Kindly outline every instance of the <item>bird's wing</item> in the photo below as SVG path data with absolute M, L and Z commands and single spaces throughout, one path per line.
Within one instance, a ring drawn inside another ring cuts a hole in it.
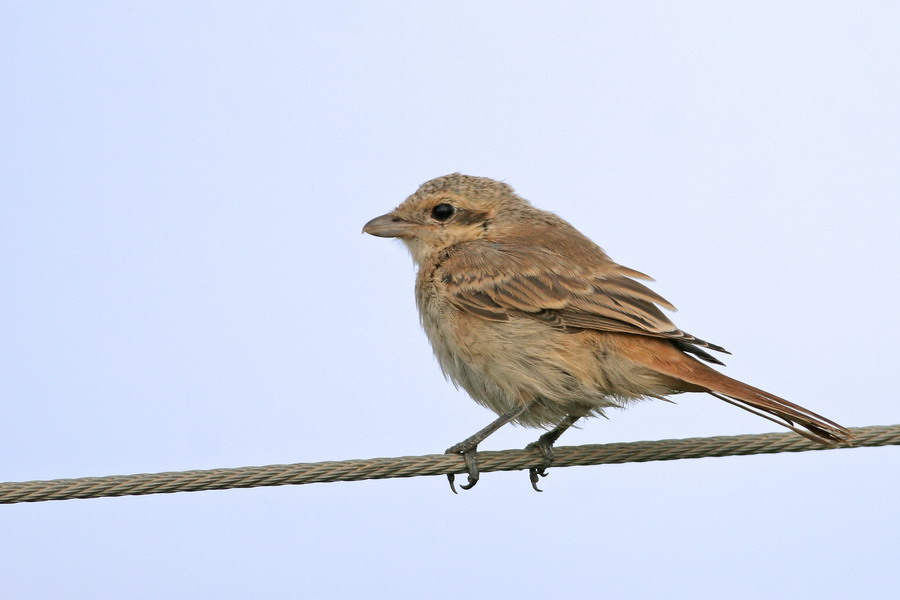
M 575 245 L 567 238 L 564 245 L 555 246 L 543 236 L 539 245 L 528 239 L 507 243 L 477 243 L 451 253 L 438 267 L 439 275 L 446 286 L 452 303 L 458 308 L 489 320 L 504 321 L 525 316 L 568 330 L 593 330 L 637 334 L 670 339 L 682 349 L 714 362 L 719 362 L 696 346 L 727 352 L 722 348 L 679 330 L 659 307 L 675 310 L 675 306 L 634 278 L 651 279 L 646 275 L 614 263 L 600 249 L 584 237 Z

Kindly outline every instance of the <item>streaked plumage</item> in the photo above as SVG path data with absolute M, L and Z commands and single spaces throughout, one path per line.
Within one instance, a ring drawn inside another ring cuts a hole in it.
M 418 266 L 416 297 L 422 323 L 444 373 L 480 403 L 502 416 L 519 406 L 523 411 L 510 420 L 524 425 L 558 429 L 545 450 L 565 428 L 582 416 L 603 414 L 605 409 L 648 397 L 660 398 L 682 392 L 707 392 L 825 444 L 846 443 L 850 434 L 844 427 L 788 401 L 725 376 L 692 357 L 722 365 L 707 350 L 726 352 L 723 348 L 679 330 L 660 308 L 675 310 L 670 303 L 637 279 L 650 280 L 648 276 L 613 262 L 604 251 L 560 217 L 536 208 L 515 194 L 510 186 L 490 179 L 454 174 L 430 180 L 392 212 L 369 222 L 363 231 L 382 237 L 397 237 L 405 242 Z

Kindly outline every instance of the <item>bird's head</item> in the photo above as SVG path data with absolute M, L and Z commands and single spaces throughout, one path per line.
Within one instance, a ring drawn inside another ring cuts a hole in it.
M 364 232 L 375 236 L 399 238 L 405 243 L 417 264 L 422 264 L 428 256 L 456 245 L 492 236 L 514 221 L 520 213 L 531 208 L 529 203 L 516 195 L 507 184 L 487 178 L 464 175 L 456 173 L 433 179 L 421 185 L 418 190 L 392 211 L 369 221 L 363 228 Z

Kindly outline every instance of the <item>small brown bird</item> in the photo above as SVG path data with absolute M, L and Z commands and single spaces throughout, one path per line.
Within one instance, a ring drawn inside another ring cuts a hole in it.
M 477 445 L 508 422 L 549 429 L 533 444 L 543 455 L 542 466 L 529 470 L 533 488 L 552 462 L 552 446 L 563 432 L 584 416 L 602 416 L 608 407 L 620 408 L 637 400 L 687 392 L 704 392 L 784 426 L 816 442 L 833 446 L 851 441 L 848 429 L 803 407 L 719 373 L 701 362 L 723 364 L 706 350 L 728 353 L 722 348 L 679 330 L 658 307 L 675 310 L 667 300 L 636 280 L 651 280 L 647 275 L 615 263 L 601 249 L 562 218 L 537 208 L 515 194 L 509 185 L 487 178 L 453 174 L 427 181 L 392 212 L 369 221 L 362 230 L 374 236 L 401 238 L 419 268 L 415 290 L 420 319 L 444 373 L 479 403 L 501 416 L 485 428 L 446 451 L 466 457 L 469 490 L 478 480 Z

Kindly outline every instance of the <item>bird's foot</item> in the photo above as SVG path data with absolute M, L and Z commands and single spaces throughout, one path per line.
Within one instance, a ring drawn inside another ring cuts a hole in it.
M 553 444 L 556 438 L 550 436 L 553 432 L 543 435 L 536 441 L 526 446 L 526 450 L 535 449 L 539 450 L 542 456 L 542 461 L 538 467 L 533 467 L 529 469 L 529 476 L 533 489 L 538 492 L 543 492 L 537 485 L 540 477 L 546 477 L 548 474 L 547 469 L 551 466 L 553 459 Z
M 479 479 L 479 471 L 477 463 L 477 445 L 468 444 L 464 441 L 449 448 L 444 452 L 447 454 L 461 454 L 465 460 L 467 470 L 468 480 L 467 484 L 460 484 L 461 489 L 468 490 L 475 486 Z M 455 474 L 452 473 L 447 475 L 450 486 L 454 494 L 458 493 L 455 484 Z

